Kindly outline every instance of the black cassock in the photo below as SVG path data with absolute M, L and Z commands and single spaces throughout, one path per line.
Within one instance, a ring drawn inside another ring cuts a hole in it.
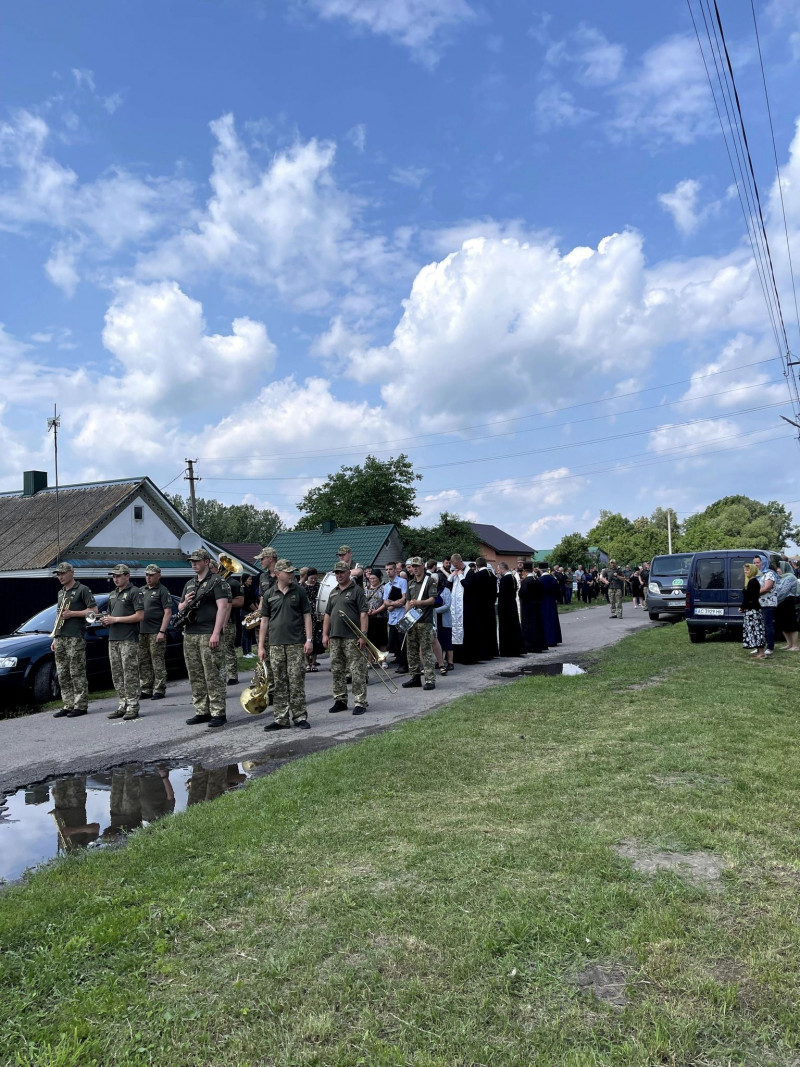
M 543 574 L 541 580 L 543 598 L 542 603 L 542 618 L 544 629 L 544 638 L 549 647 L 555 647 L 562 642 L 562 634 L 558 614 L 557 600 L 558 594 L 558 583 L 556 578 L 549 574 Z
M 463 608 L 463 641 L 461 645 L 453 644 L 454 662 L 464 665 L 469 665 L 477 663 L 479 659 L 479 639 L 478 592 L 475 580 L 476 576 L 476 571 L 468 571 L 462 580 Z
M 544 637 L 544 630 L 542 620 L 542 592 L 540 579 L 530 576 L 522 580 L 519 591 L 519 597 L 521 608 L 521 627 L 524 652 L 546 652 L 548 647 Z
M 497 596 L 497 581 L 495 575 L 487 568 L 476 571 L 474 583 L 477 593 L 478 653 L 479 660 L 490 660 L 498 655 L 496 606 Z
M 499 653 L 500 657 L 516 657 L 522 655 L 522 637 L 519 614 L 517 608 L 517 591 L 516 580 L 512 574 L 506 573 L 500 578 L 498 593 L 498 609 Z

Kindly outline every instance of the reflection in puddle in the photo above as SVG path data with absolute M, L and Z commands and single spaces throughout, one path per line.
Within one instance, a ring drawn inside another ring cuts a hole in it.
M 23 788 L 0 799 L 0 883 L 18 878 L 27 868 L 64 853 L 119 841 L 124 834 L 174 812 L 180 812 L 192 805 L 214 799 L 242 783 L 257 770 L 257 763 L 209 768 L 202 765 L 171 767 L 167 764 L 129 765 L 89 776 L 65 777 Z
M 532 666 L 522 665 L 515 669 L 498 672 L 498 676 L 508 678 L 522 676 L 574 676 L 586 674 L 586 670 L 575 663 L 563 662 L 553 662 L 555 663 L 539 664 Z

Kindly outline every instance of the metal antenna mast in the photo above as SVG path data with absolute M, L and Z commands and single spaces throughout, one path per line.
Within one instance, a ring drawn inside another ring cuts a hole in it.
M 60 417 L 57 411 L 57 405 L 54 404 L 54 417 L 48 418 L 47 423 L 48 433 L 52 428 L 54 436 L 55 485 L 56 495 L 57 539 L 57 549 L 56 564 L 60 563 L 61 541 L 60 507 L 59 488 L 58 457 L 58 430 L 60 426 Z

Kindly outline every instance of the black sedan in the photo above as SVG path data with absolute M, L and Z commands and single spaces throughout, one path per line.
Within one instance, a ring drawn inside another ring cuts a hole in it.
M 60 692 L 53 654 L 51 650 L 51 632 L 55 623 L 56 605 L 45 609 L 23 624 L 13 634 L 0 638 L 0 706 L 14 706 L 32 703 L 38 705 L 58 698 Z M 87 674 L 90 688 L 107 688 L 110 683 L 110 670 L 108 654 L 108 626 L 87 626 L 86 635 Z M 182 631 L 170 627 L 167 633 L 166 663 L 169 674 L 186 674 L 182 650 Z M 107 604 L 108 594 L 100 594 L 95 597 L 100 615 Z M 173 596 L 173 614 L 177 613 L 177 598 Z

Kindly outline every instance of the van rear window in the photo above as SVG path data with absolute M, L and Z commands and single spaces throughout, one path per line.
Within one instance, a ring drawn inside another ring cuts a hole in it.
M 691 561 L 693 557 L 692 553 L 685 554 L 676 554 L 657 557 L 653 559 L 651 571 L 651 576 L 683 576 L 688 575 Z
M 695 572 L 696 576 L 695 583 L 697 589 L 702 590 L 721 589 L 725 588 L 725 560 L 720 558 L 701 558 L 697 563 Z

